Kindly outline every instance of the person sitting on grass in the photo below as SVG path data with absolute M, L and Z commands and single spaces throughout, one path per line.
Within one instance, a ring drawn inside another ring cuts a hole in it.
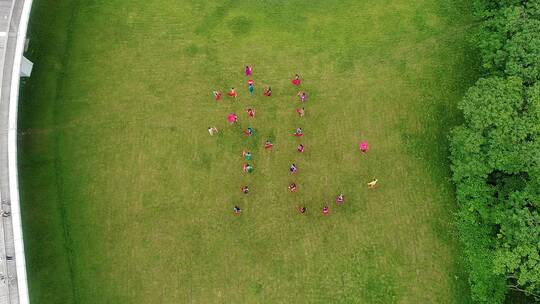
M 213 93 L 215 99 L 218 103 L 221 100 L 222 96 L 222 92 L 219 90 L 214 90 Z
M 267 140 L 264 147 L 267 150 L 271 150 L 273 147 L 273 143 L 269 140 Z
M 322 211 L 323 215 L 327 215 L 329 214 L 329 210 L 328 206 L 325 205 L 322 209 Z
M 303 103 L 305 103 L 307 96 L 305 92 L 306 91 L 301 91 L 296 95 L 301 99 L 299 100 Z
M 301 128 L 297 128 L 294 134 L 293 135 L 297 137 L 299 137 L 303 136 L 303 133 Z
M 241 188 L 241 192 L 245 194 L 248 194 L 249 193 L 249 189 L 247 185 L 246 185 L 242 187 Z
M 302 214 L 305 214 L 306 212 L 306 208 L 305 206 L 302 206 L 298 207 L 298 212 Z
M 297 166 L 293 163 L 290 167 L 290 172 L 293 173 L 293 174 L 297 172 Z
M 366 152 L 368 151 L 369 147 L 368 143 L 367 141 L 363 141 L 359 143 L 359 147 L 360 151 L 365 153 Z
M 300 108 L 297 108 L 296 111 L 300 117 L 303 117 L 305 115 L 305 111 L 304 107 Z
M 297 187 L 296 183 L 292 182 L 288 187 L 288 190 L 291 192 L 295 192 L 297 191 Z
M 254 132 L 253 128 L 249 127 L 244 131 L 244 134 L 247 136 L 252 136 Z
M 237 122 L 238 120 L 238 116 L 234 113 L 230 113 L 227 117 L 227 121 L 231 124 L 233 124 Z
M 295 76 L 293 80 L 291 81 L 294 86 L 296 86 L 300 85 L 301 82 L 300 77 L 298 74 L 295 74 Z
M 234 206 L 233 211 L 235 215 L 240 215 L 242 210 L 241 209 L 239 206 Z
M 208 131 L 211 136 L 213 136 L 213 135 L 218 133 L 218 129 L 215 127 L 210 127 L 209 126 Z
M 253 169 L 253 167 L 248 163 L 244 164 L 243 165 L 243 172 L 250 173 L 252 173 Z
M 297 147 L 297 151 L 300 153 L 303 153 L 305 148 L 304 149 L 304 145 L 302 144 L 301 144 Z
M 251 108 L 248 108 L 246 111 L 248 115 L 249 118 L 254 118 L 255 116 L 255 110 Z
M 227 95 L 230 97 L 236 98 L 237 97 L 237 93 L 234 88 L 235 87 L 232 87 Z
M 344 196 L 343 194 L 339 194 L 336 199 L 336 204 L 341 205 L 344 201 Z
M 251 160 L 252 156 L 250 152 L 245 150 L 243 150 L 242 155 L 243 158 L 248 161 Z
M 272 95 L 272 91 L 270 86 L 264 91 L 263 95 L 269 97 Z

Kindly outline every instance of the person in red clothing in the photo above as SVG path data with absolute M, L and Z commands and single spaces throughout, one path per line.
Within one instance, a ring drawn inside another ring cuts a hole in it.
M 253 128 L 249 127 L 245 130 L 244 131 L 244 135 L 248 136 L 252 136 L 254 132 Z
M 254 118 L 255 116 L 255 110 L 251 108 L 248 108 L 246 111 L 248 115 L 249 118 Z
M 297 86 L 300 85 L 301 82 L 300 77 L 298 74 L 295 74 L 295 76 L 293 80 L 291 81 L 293 85 Z
M 303 153 L 305 148 L 304 149 L 304 145 L 302 144 L 301 144 L 297 147 L 297 151 L 300 153 Z
M 263 95 L 268 97 L 272 95 L 272 91 L 270 86 L 264 91 Z
M 273 147 L 273 143 L 269 140 L 267 140 L 264 146 L 266 150 L 271 150 Z
M 235 87 L 231 88 L 228 94 L 227 95 L 231 97 L 235 98 L 237 97 L 237 93 L 235 89 L 233 88 Z
M 306 208 L 305 206 L 302 206 L 298 207 L 298 212 L 302 214 L 305 214 L 306 212 Z
M 300 117 L 303 117 L 305 114 L 305 110 L 302 106 L 302 108 L 297 108 L 296 111 Z

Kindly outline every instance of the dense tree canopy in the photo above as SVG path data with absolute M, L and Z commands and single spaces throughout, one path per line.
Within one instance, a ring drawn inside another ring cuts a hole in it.
M 489 2 L 483 6 L 484 10 L 480 10 L 479 14 L 484 18 L 477 40 L 483 61 L 483 65 L 492 75 L 505 75 L 521 77 L 526 83 L 530 84 L 539 80 L 540 70 L 540 20 L 540 4 L 531 2 L 521 3 L 523 1 L 485 1 Z M 505 2 L 509 2 L 509 5 L 501 5 Z
M 501 285 L 501 280 L 508 280 L 533 294 L 540 290 L 540 214 L 538 213 L 540 200 L 539 176 L 540 146 L 539 86 L 524 87 L 521 80 L 515 77 L 505 78 L 493 77 L 479 80 L 475 86 L 470 89 L 459 105 L 465 116 L 466 124 L 455 129 L 452 135 L 452 167 L 457 188 L 457 196 L 462 206 L 460 217 L 460 228 L 466 243 L 475 247 L 467 252 L 472 263 L 478 263 L 471 279 L 481 290 L 478 296 L 488 301 L 503 295 L 499 290 L 486 290 Z
M 502 303 L 508 289 L 522 292 L 534 299 L 540 300 L 540 73 L 540 1 L 494 0 L 477 0 L 476 4 L 477 14 L 483 21 L 476 39 L 487 75 L 471 87 L 459 105 L 465 116 L 465 124 L 454 129 L 451 135 L 451 155 L 453 176 L 460 208 L 458 215 L 458 225 L 470 269 L 470 280 L 473 297 L 476 301 L 486 303 Z

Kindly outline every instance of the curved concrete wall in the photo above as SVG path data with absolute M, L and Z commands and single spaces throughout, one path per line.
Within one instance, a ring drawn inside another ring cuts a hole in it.
M 19 192 L 17 161 L 17 121 L 21 62 L 25 46 L 26 36 L 30 13 L 32 4 L 32 0 L 15 0 L 15 2 L 20 2 L 19 6 L 14 5 L 15 10 L 17 7 L 21 10 L 19 20 L 12 19 L 10 28 L 14 26 L 16 31 L 15 48 L 13 55 L 7 52 L 4 63 L 4 68 L 11 66 L 6 63 L 12 60 L 12 64 L 11 79 L 3 79 L 3 82 L 10 81 L 9 107 L 8 118 L 8 162 L 9 184 L 9 199 L 10 203 L 14 246 L 18 296 L 17 299 L 12 298 L 8 303 L 18 303 L 25 304 L 30 302 L 29 298 L 24 250 L 23 233 L 21 218 Z M 14 12 L 11 16 L 18 16 Z

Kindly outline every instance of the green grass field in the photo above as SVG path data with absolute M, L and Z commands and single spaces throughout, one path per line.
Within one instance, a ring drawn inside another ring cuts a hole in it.
M 23 87 L 20 118 L 20 168 L 28 271 L 31 297 L 35 303 L 469 303 L 469 291 L 452 220 L 455 205 L 447 155 L 447 132 L 461 120 L 455 105 L 475 78 L 476 59 L 468 44 L 472 22 L 468 0 L 267 1 L 156 1 L 126 0 L 94 1 L 44 0 L 35 2 L 30 27 L 31 49 L 27 56 L 36 63 L 33 76 Z M 289 79 L 297 72 L 303 76 L 303 87 L 309 94 L 305 118 L 299 119 L 293 109 L 299 105 Z M 228 89 L 231 85 L 239 89 L 239 101 L 216 104 L 211 95 L 212 88 Z M 258 97 L 248 96 L 242 67 L 252 63 Z M 243 147 L 253 151 L 255 172 L 248 176 L 241 173 Z M 292 194 L 285 189 L 292 179 L 287 167 L 294 161 L 299 166 L 298 193 Z M 300 141 L 288 134 L 302 126 L 307 153 L 300 155 L 294 149 Z M 370 142 L 370 153 L 361 156 L 356 146 L 361 137 Z M 240 114 L 240 124 L 231 127 L 225 123 L 228 112 Z M 243 110 L 252 105 L 258 115 L 249 125 Z M 346 195 L 346 203 L 338 209 L 332 200 L 340 191 Z M 262 145 L 267 137 L 274 138 L 275 150 L 267 154 Z M 257 134 L 250 139 L 241 135 L 241 129 L 253 126 Z M 274 97 L 260 97 L 263 85 L 272 85 Z M 331 215 L 323 218 L 320 211 L 324 201 L 330 201 Z M 376 176 L 380 187 L 369 192 L 365 184 Z M 241 217 L 232 216 L 231 208 L 238 203 L 244 210 Z M 211 138 L 206 129 L 215 124 L 222 132 Z M 252 191 L 246 196 L 240 193 L 239 187 L 247 182 Z M 309 211 L 302 217 L 294 208 L 304 203 Z

